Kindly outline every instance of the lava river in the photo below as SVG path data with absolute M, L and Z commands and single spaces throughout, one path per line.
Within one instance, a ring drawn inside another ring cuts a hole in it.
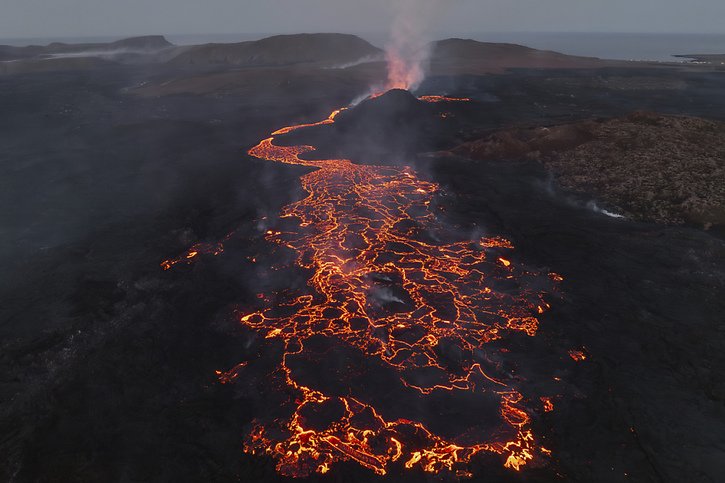
M 552 273 L 537 273 L 509 260 L 513 245 L 502 237 L 466 238 L 441 220 L 437 208 L 440 187 L 419 177 L 411 167 L 359 165 L 345 159 L 307 160 L 314 146 L 277 146 L 275 138 L 302 128 L 336 122 L 337 110 L 326 121 L 282 128 L 250 150 L 249 155 L 265 160 L 317 168 L 300 178 L 306 197 L 282 209 L 278 228 L 266 231 L 266 240 L 293 250 L 297 266 L 310 275 L 307 288 L 288 291 L 274 303 L 264 296 L 260 306 L 240 315 L 241 324 L 282 345 L 276 373 L 283 390 L 290 394 L 285 417 L 258 421 L 243 445 L 247 453 L 271 455 L 281 475 L 304 476 L 314 472 L 326 473 L 339 461 L 355 462 L 382 476 L 395 468 L 470 475 L 469 462 L 480 453 L 499 459 L 503 466 L 516 470 L 549 454 L 531 430 L 531 405 L 500 361 L 507 351 L 501 345 L 507 338 L 535 336 L 541 314 L 549 308 L 546 295 L 556 291 L 561 277 Z M 222 244 L 196 246 L 177 259 L 164 262 L 164 269 L 207 252 L 222 253 Z M 221 375 L 222 382 L 230 381 L 242 371 L 243 364 Z M 383 374 L 370 383 L 363 373 Z M 443 97 L 426 97 L 426 102 L 447 102 Z

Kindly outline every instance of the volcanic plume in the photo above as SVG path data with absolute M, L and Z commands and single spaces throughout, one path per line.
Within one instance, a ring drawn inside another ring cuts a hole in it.
M 390 40 L 386 47 L 386 59 L 388 63 L 388 70 L 387 89 L 402 89 L 415 90 L 424 78 L 430 53 L 426 35 L 433 20 L 440 12 L 441 0 L 393 0 L 394 17 Z

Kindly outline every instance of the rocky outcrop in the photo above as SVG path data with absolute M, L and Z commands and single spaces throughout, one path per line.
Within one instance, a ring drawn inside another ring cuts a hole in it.
M 562 186 L 573 191 L 591 194 L 632 218 L 670 224 L 695 223 L 706 227 L 725 224 L 725 124 L 698 118 L 666 116 L 650 113 L 638 112 L 626 117 L 531 129 L 512 129 L 494 133 L 482 139 L 459 146 L 452 151 L 459 155 L 476 159 L 534 159 L 546 164 L 553 172 Z

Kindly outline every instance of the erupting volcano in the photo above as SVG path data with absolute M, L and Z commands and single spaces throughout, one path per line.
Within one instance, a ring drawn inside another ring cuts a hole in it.
M 550 307 L 544 296 L 555 291 L 560 275 L 535 273 L 509 260 L 513 245 L 501 236 L 466 240 L 440 220 L 436 184 L 421 179 L 411 167 L 358 165 L 347 159 L 306 159 L 316 149 L 310 145 L 286 146 L 275 144 L 276 137 L 310 126 L 334 123 L 340 109 L 321 122 L 281 128 L 249 151 L 250 155 L 264 160 L 316 168 L 300 178 L 307 197 L 284 208 L 277 226 L 266 232 L 267 241 L 293 249 L 298 267 L 310 275 L 307 288 L 260 296 L 263 306 L 240 314 L 241 324 L 284 345 L 274 379 L 289 399 L 269 419 L 260 418 L 245 442 L 245 451 L 273 456 L 280 474 L 295 476 L 328 472 L 337 461 L 353 461 L 383 476 L 395 465 L 437 473 L 445 470 L 467 476 L 470 459 L 480 453 L 500 455 L 502 465 L 515 470 L 550 452 L 539 444 L 530 427 L 531 414 L 540 402 L 526 399 L 517 388 L 517 378 L 507 371 L 505 340 L 516 335 L 535 336 L 540 315 Z M 196 246 L 177 259 L 163 263 L 165 270 L 180 261 L 192 261 L 201 253 L 220 254 L 223 245 Z M 448 422 L 435 413 L 462 405 L 467 413 L 462 421 Z M 220 375 L 221 382 L 233 381 L 246 369 L 245 362 Z M 465 101 L 437 95 L 420 98 L 427 102 Z M 343 365 L 323 378 L 325 364 L 339 364 Z M 505 344 L 487 349 L 496 340 Z
M 173 10 L 113 3 L 93 9 L 99 23 L 75 11 L 82 1 L 58 0 L 52 13 L 83 19 L 83 25 L 48 25 L 34 2 L 16 2 L 0 18 L 24 32 L 17 39 L 0 40 L 0 198 L 4 207 L 0 226 L 0 482 L 388 483 L 717 482 L 725 476 L 725 330 L 725 56 L 722 36 L 694 34 L 599 33 L 586 27 L 605 21 L 649 30 L 653 20 L 676 19 L 679 26 L 700 25 L 665 2 L 589 2 L 570 15 L 563 2 L 533 5 L 435 0 L 248 2 L 198 2 Z M 133 31 L 150 28 L 178 34 L 74 42 L 115 16 Z M 526 25 L 573 26 L 579 16 L 577 32 L 533 34 Z M 28 36 L 48 40 L 46 45 L 22 45 Z M 36 32 L 22 21 L 36 19 Z

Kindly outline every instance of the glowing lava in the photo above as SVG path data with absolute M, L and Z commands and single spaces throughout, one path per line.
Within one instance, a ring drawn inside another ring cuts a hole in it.
M 579 350 L 573 349 L 568 352 L 570 357 L 575 361 L 577 362 L 581 362 L 587 359 L 587 355 L 586 354 L 583 350 Z
M 424 101 L 433 103 L 446 102 L 466 102 L 472 100 L 469 98 L 458 98 L 445 96 L 433 95 L 427 95 L 425 96 L 421 96 L 419 99 Z
M 284 208 L 281 217 L 297 228 L 271 229 L 265 234 L 268 241 L 290 248 L 296 255 L 296 264 L 310 274 L 307 289 L 285 293 L 281 302 L 241 315 L 240 323 L 284 345 L 278 372 L 293 400 L 288 418 L 259 422 L 248 436 L 244 451 L 274 457 L 280 474 L 303 477 L 311 472 L 327 473 L 338 461 L 352 461 L 382 476 L 394 466 L 468 475 L 467 463 L 478 453 L 499 454 L 503 465 L 514 470 L 550 453 L 539 446 L 529 426 L 531 421 L 525 398 L 515 387 L 515 380 L 487 350 L 487 344 L 516 335 L 535 336 L 539 323 L 537 316 L 549 308 L 541 287 L 554 292 L 560 275 L 532 273 L 511 260 L 512 243 L 500 237 L 461 240 L 456 232 L 438 220 L 435 208 L 438 185 L 419 178 L 411 167 L 357 165 L 346 159 L 309 160 L 301 157 L 315 150 L 312 146 L 278 146 L 273 138 L 302 128 L 335 122 L 336 110 L 329 118 L 318 123 L 284 127 L 250 150 L 249 155 L 265 160 L 318 168 L 300 178 L 307 197 Z M 362 388 L 350 384 L 337 391 L 317 387 L 299 375 L 294 366 L 321 338 L 391 372 L 409 397 L 422 401 L 445 392 L 494 402 L 488 418 L 494 420 L 493 430 L 470 428 L 458 435 L 443 436 L 426 421 L 392 415 Z M 312 424 L 310 414 L 331 413 L 325 425 Z M 223 383 L 232 381 L 242 366 L 219 375 Z M 424 101 L 460 100 L 431 96 Z M 463 354 L 452 360 L 449 353 Z

